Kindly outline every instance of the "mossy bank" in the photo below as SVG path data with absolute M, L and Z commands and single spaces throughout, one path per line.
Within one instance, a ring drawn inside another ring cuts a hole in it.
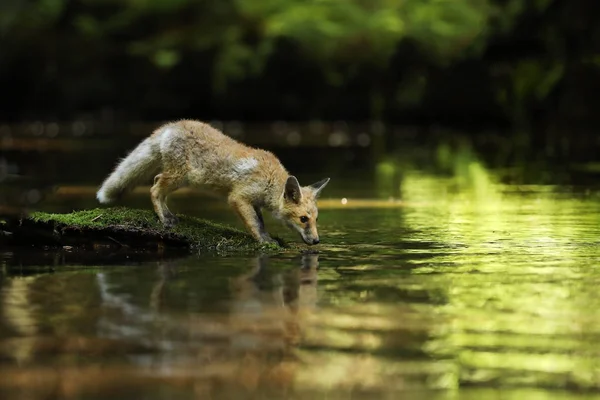
M 81 248 L 104 248 L 123 247 L 150 250 L 170 250 L 174 249 L 196 251 L 273 251 L 282 250 L 285 245 L 279 238 L 280 245 L 259 243 L 247 233 L 241 230 L 193 217 L 178 215 L 179 222 L 174 228 L 164 228 L 151 210 L 141 210 L 122 207 L 115 207 L 78 211 L 66 214 L 52 214 L 40 212 L 33 213 L 26 218 L 5 220 L 1 228 L 4 233 L 4 242 L 15 245 L 69 246 Z

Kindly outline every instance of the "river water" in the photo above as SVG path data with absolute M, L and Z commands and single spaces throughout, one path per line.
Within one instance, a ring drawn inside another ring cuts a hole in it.
M 196 254 L 167 259 L 145 254 L 81 255 L 71 250 L 3 249 L 0 288 L 0 398 L 224 399 L 313 398 L 342 399 L 401 398 L 414 399 L 556 399 L 593 398 L 600 395 L 600 249 L 600 192 L 590 184 L 510 182 L 469 154 L 466 158 L 454 156 L 445 173 L 387 158 L 366 173 L 329 167 L 333 179 L 322 196 L 319 224 L 322 245 L 277 255 Z M 191 193 L 173 196 L 171 209 L 237 225 L 236 217 L 220 201 Z M 62 211 L 93 206 L 93 178 L 73 186 L 74 194 L 42 203 L 46 209 Z M 270 218 L 267 225 L 286 240 L 299 240 Z M 130 206 L 149 207 L 147 196 L 140 194 L 123 201 Z M 321 178 L 316 165 L 304 180 Z

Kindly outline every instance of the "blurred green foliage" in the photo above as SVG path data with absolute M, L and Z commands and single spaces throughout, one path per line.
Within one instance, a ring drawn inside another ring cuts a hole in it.
M 70 66 L 92 60 L 104 60 L 115 56 L 146 60 L 158 71 L 172 70 L 196 55 L 202 55 L 210 64 L 212 90 L 224 94 L 232 83 L 265 76 L 267 64 L 275 57 L 286 58 L 285 48 L 292 48 L 301 55 L 303 62 L 319 72 L 329 87 L 339 87 L 366 72 L 372 77 L 371 89 L 363 89 L 370 98 L 372 112 L 379 114 L 387 107 L 409 108 L 421 104 L 433 69 L 445 69 L 469 59 L 481 59 L 493 40 L 509 37 L 528 18 L 536 22 L 537 33 L 528 37 L 547 53 L 543 56 L 527 55 L 485 66 L 489 74 L 493 101 L 515 121 L 523 119 L 528 107 L 549 95 L 563 79 L 567 69 L 568 43 L 562 38 L 574 29 L 560 18 L 561 7 L 569 7 L 558 0 L 538 0 L 527 2 L 520 0 L 243 0 L 38 0 L 32 1 L 4 0 L 0 6 L 0 43 L 5 57 L 0 62 L 0 70 L 29 51 L 60 57 L 61 48 L 77 49 L 79 54 L 70 54 Z M 598 58 L 592 50 L 574 55 L 595 67 Z M 400 77 L 394 74 L 394 56 L 407 66 Z M 100 90 L 100 79 L 90 78 L 90 89 Z M 417 52 L 398 50 L 409 43 Z M 46 73 L 57 67 L 48 64 Z
M 402 40 L 412 39 L 437 62 L 448 63 L 472 51 L 481 51 L 489 31 L 489 22 L 500 10 L 488 0 L 468 0 L 457 2 L 449 0 L 308 0 L 304 1 L 284 0 L 210 0 L 198 2 L 190 0 L 84 0 L 76 4 L 69 0 L 39 0 L 24 6 L 21 2 L 13 1 L 3 10 L 0 25 L 2 32 L 14 31 L 29 34 L 63 23 L 66 17 L 77 33 L 99 41 L 112 40 L 116 37 L 123 39 L 130 54 L 146 57 L 162 69 L 172 67 L 182 60 L 182 52 L 212 49 L 218 53 L 214 63 L 218 86 L 223 88 L 229 80 L 243 79 L 249 74 L 260 74 L 267 59 L 271 56 L 278 41 L 289 41 L 301 48 L 306 57 L 320 64 L 332 84 L 341 84 L 345 76 L 364 63 L 384 68 Z

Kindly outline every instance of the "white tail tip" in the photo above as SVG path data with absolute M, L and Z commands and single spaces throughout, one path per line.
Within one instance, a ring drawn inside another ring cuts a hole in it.
M 100 203 L 105 204 L 109 203 L 113 201 L 113 199 L 107 196 L 103 190 L 99 190 L 96 195 L 97 200 L 98 200 Z

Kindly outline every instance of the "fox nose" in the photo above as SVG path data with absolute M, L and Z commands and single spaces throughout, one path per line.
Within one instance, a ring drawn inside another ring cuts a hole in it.
M 319 244 L 320 240 L 317 238 L 318 239 L 313 239 L 312 244 L 314 245 Z

